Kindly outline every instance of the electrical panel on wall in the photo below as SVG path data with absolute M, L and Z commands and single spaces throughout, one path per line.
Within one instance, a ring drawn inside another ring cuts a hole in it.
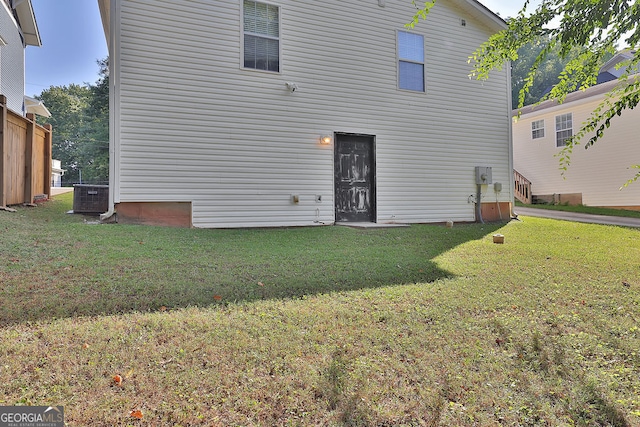
M 481 185 L 492 184 L 492 167 L 476 166 L 475 168 L 476 184 Z

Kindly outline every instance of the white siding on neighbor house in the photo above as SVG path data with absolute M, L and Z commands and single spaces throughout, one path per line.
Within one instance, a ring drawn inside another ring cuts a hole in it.
M 539 195 L 582 193 L 583 204 L 593 206 L 640 206 L 640 184 L 636 183 L 620 190 L 620 187 L 635 175 L 638 169 L 629 169 L 632 165 L 640 163 L 640 141 L 638 131 L 638 124 L 640 113 L 637 109 L 624 111 L 621 116 L 613 119 L 610 128 L 606 129 L 603 138 L 590 148 L 585 150 L 584 145 L 593 134 L 585 136 L 579 146 L 575 147 L 571 156 L 571 165 L 562 177 L 558 155 L 563 148 L 556 147 L 555 117 L 567 113 L 573 113 L 573 134 L 575 135 L 601 101 L 603 96 L 598 96 L 538 111 L 521 116 L 513 125 L 514 168 L 532 182 L 532 194 Z M 531 136 L 531 123 L 535 120 L 545 120 L 545 137 L 533 140 Z
M 8 108 L 20 114 L 22 113 L 24 94 L 24 48 L 18 27 L 9 10 L 4 2 L 0 2 L 0 38 L 4 41 L 4 45 L 0 41 L 0 94 L 6 96 Z
M 281 73 L 241 69 L 241 0 L 197 1 L 124 0 L 120 2 L 120 42 L 112 73 L 116 89 L 116 179 L 115 202 L 191 201 L 194 227 L 278 226 L 305 225 L 334 222 L 334 147 L 319 145 L 319 136 L 339 132 L 375 135 L 377 222 L 474 221 L 474 206 L 467 201 L 475 191 L 474 166 L 493 166 L 493 180 L 505 183 L 499 201 L 511 201 L 510 119 L 507 72 L 496 72 L 487 83 L 469 79 L 468 57 L 491 33 L 467 12 L 442 1 L 433 8 L 427 22 L 420 23 L 414 31 L 425 35 L 426 93 L 397 90 L 396 32 L 414 15 L 411 2 L 386 2 L 386 7 L 378 7 L 378 1 L 271 1 L 280 7 Z M 284 83 L 293 82 L 299 88 L 291 94 Z M 485 201 L 497 201 L 491 186 Z M 300 204 L 291 203 L 292 193 L 300 196 Z M 315 195 L 322 195 L 322 203 L 315 203 Z

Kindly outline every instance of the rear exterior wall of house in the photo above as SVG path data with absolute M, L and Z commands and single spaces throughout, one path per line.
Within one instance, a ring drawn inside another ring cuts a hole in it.
M 343 135 L 366 135 L 373 146 L 373 222 L 411 222 L 474 221 L 475 166 L 491 166 L 493 182 L 503 182 L 502 192 L 496 193 L 492 185 L 483 186 L 483 202 L 502 205 L 504 215 L 513 201 L 509 75 L 506 67 L 483 83 L 469 78 L 471 53 L 496 30 L 469 10 L 455 2 L 438 2 L 428 17 L 409 32 L 423 37 L 424 61 L 411 59 L 424 69 L 424 90 L 400 90 L 398 36 L 415 11 L 410 1 L 269 1 L 278 14 L 277 48 L 279 57 L 276 72 L 246 68 L 243 59 L 243 0 L 206 1 L 121 0 L 111 7 L 111 42 L 113 199 L 116 205 L 147 203 L 190 203 L 191 225 L 198 227 L 250 227 L 328 224 L 335 222 L 335 143 Z M 322 135 L 333 136 L 329 145 L 319 143 Z

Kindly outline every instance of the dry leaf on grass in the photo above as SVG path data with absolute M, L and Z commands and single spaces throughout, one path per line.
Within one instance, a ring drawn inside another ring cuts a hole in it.
M 123 382 L 123 377 L 117 374 L 112 377 L 113 383 L 117 386 L 121 387 Z

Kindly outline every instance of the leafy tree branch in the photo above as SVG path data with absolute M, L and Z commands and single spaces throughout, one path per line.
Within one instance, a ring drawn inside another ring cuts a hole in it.
M 640 41 L 640 0 L 543 0 L 530 13 L 531 0 L 526 0 L 517 16 L 508 20 L 506 29 L 493 35 L 470 56 L 471 76 L 481 80 L 489 78 L 490 72 L 503 67 L 505 63 L 518 61 L 520 53 L 529 45 L 545 41 L 544 47 L 540 49 L 530 66 L 518 95 L 518 108 L 524 106 L 529 93 L 540 75 L 539 71 L 551 55 L 557 55 L 560 59 L 567 60 L 551 90 L 537 102 L 553 98 L 561 104 L 568 94 L 577 90 L 583 90 L 595 84 L 600 67 L 611 55 L 618 51 L 620 42 L 629 47 L 630 57 L 619 63 L 618 67 L 627 69 L 618 79 L 620 83 L 594 111 L 578 132 L 570 139 L 560 155 L 560 169 L 565 170 L 569 166 L 572 151 L 584 137 L 590 137 L 584 148 L 590 148 L 604 135 L 605 131 L 624 110 L 635 108 L 640 101 L 640 83 L 633 73 L 637 73 L 640 57 L 637 48 Z M 410 25 L 414 25 L 421 19 L 425 19 L 435 0 L 418 9 Z M 640 174 L 630 181 L 638 180 Z

